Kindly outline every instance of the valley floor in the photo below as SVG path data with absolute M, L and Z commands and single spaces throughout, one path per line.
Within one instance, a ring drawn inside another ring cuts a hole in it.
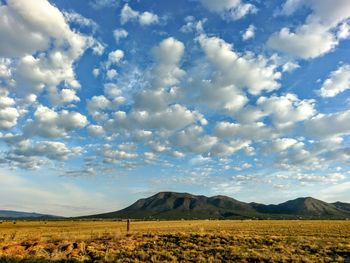
M 21 221 L 0 223 L 0 262 L 178 262 L 324 262 L 350 262 L 350 221 L 267 221 L 239 221 L 200 220 L 196 221 L 163 221 L 131 222 L 130 231 L 126 233 L 126 222 L 110 221 L 37 221 L 29 222 Z

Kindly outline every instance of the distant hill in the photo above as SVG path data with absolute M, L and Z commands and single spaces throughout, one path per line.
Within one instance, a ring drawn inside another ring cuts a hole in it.
M 304 198 L 299 198 L 292 200 L 276 205 L 264 205 L 258 204 L 253 206 L 259 213 L 270 214 L 275 214 L 294 215 L 312 217 L 316 218 L 319 217 L 349 217 L 350 211 L 346 211 L 346 210 L 336 206 L 335 204 L 327 203 L 323 201 L 315 199 L 311 197 Z
M 340 209 L 347 211 L 349 211 L 350 213 L 350 204 L 348 203 L 339 202 L 335 202 L 334 204 L 333 202 L 333 205 Z
M 62 217 L 50 215 L 35 213 L 22 212 L 16 211 L 4 210 L 0 210 L 0 219 L 55 219 L 62 218 Z
M 233 219 L 254 218 L 265 219 L 269 218 L 274 219 L 289 218 L 287 219 L 298 218 L 333 219 L 350 218 L 350 204 L 337 202 L 333 204 L 324 202 L 310 197 L 300 198 L 276 205 L 267 205 L 256 203 L 245 203 L 226 196 L 218 196 L 208 197 L 200 195 L 194 195 L 186 193 L 166 192 L 161 192 L 148 198 L 140 199 L 130 206 L 121 210 L 113 212 L 87 216 L 82 218 L 115 218 L 124 219 L 128 218 L 135 219 Z

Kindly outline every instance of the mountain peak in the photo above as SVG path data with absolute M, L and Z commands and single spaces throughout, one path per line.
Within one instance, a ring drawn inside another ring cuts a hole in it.
M 299 200 L 310 201 L 322 201 L 315 198 L 309 196 L 307 197 L 301 197 L 294 200 L 298 200 L 299 198 Z
M 163 192 L 158 192 L 158 193 L 150 197 L 165 198 L 180 196 L 192 197 L 195 195 L 190 194 L 185 192 L 183 193 L 168 191 L 161 191 Z

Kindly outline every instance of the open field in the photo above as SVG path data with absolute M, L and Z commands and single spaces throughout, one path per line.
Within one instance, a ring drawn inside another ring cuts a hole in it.
M 0 226 L 0 262 L 147 262 L 258 262 L 262 261 L 269 262 L 350 262 L 350 221 L 220 221 L 161 221 L 131 222 L 131 231 L 126 233 L 126 222 L 108 221 L 67 221 L 27 222 L 22 221 L 12 222 L 3 222 Z

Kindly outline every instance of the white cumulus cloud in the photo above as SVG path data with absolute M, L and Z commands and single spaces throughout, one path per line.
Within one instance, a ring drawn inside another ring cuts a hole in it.
M 344 92 L 345 90 L 350 89 L 350 67 L 349 63 L 344 65 L 340 66 L 337 70 L 332 72 L 329 77 L 329 78 L 325 80 L 319 92 L 322 97 L 333 97 L 340 93 Z
M 200 3 L 210 11 L 213 12 L 220 14 L 224 19 L 233 20 L 238 20 L 244 17 L 249 14 L 253 14 L 257 12 L 257 7 L 250 3 L 246 3 L 240 0 L 198 0 Z
M 283 15 L 290 15 L 302 6 L 306 6 L 312 10 L 312 12 L 306 19 L 305 24 L 299 26 L 294 30 L 288 27 L 284 27 L 280 31 L 273 34 L 267 42 L 270 47 L 276 50 L 287 53 L 291 55 L 305 59 L 312 59 L 323 55 L 333 50 L 338 45 L 340 40 L 349 37 L 347 26 L 343 22 L 350 17 L 350 2 L 346 0 L 339 0 L 335 5 L 331 5 L 328 0 L 287 0 L 283 6 L 281 13 Z
M 52 138 L 57 137 L 61 137 L 66 136 L 70 132 L 79 129 L 84 128 L 88 123 L 87 118 L 83 115 L 77 112 L 70 112 L 66 110 L 59 112 L 53 110 L 44 106 L 40 105 L 37 109 L 34 114 L 34 119 L 29 119 L 24 127 L 24 131 L 26 136 L 38 136 Z
M 121 23 L 124 24 L 130 21 L 138 21 L 142 26 L 146 26 L 154 24 L 156 24 L 159 22 L 159 18 L 156 14 L 146 11 L 141 13 L 135 10 L 134 10 L 126 3 L 123 7 L 121 13 L 120 18 L 121 16 Z
M 242 38 L 244 41 L 254 38 L 255 34 L 256 28 L 254 25 L 250 25 L 242 35 Z

